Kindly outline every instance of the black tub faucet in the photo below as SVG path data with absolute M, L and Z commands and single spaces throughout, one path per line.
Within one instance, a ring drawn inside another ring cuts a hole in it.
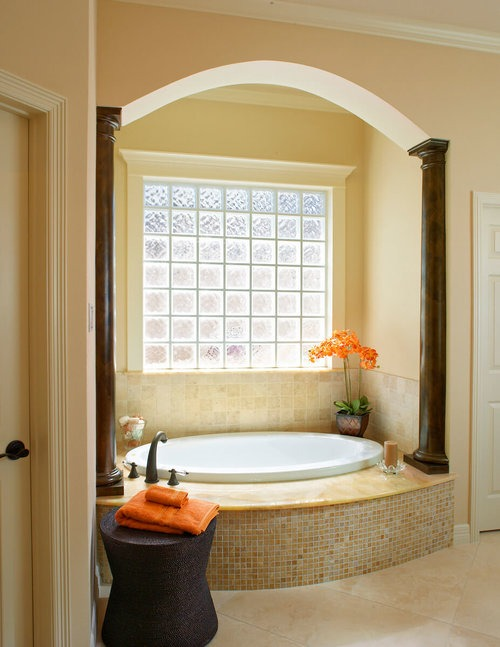
M 145 483 L 156 483 L 159 481 L 157 469 L 157 458 L 156 460 L 157 448 L 158 442 L 166 443 L 167 439 L 166 434 L 162 431 L 158 431 L 151 443 L 147 459 L 146 474 Z

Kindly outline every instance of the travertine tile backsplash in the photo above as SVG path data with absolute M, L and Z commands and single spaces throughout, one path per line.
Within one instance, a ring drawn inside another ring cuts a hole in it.
M 373 407 L 366 436 L 382 442 L 389 439 L 397 441 L 400 449 L 406 453 L 412 453 L 419 445 L 419 434 L 418 430 L 419 416 L 419 381 L 373 371 L 363 373 L 363 382 L 364 390 L 372 403 Z
M 116 373 L 116 386 L 117 441 L 120 448 L 120 431 L 118 420 L 123 415 L 142 415 L 147 421 L 143 441 L 148 443 L 159 429 L 173 437 L 203 433 L 275 430 L 328 432 L 335 417 L 334 400 L 344 398 L 343 372 L 339 370 L 299 370 L 295 371 L 248 371 L 141 373 Z M 396 440 L 403 452 L 411 452 L 418 447 L 418 381 L 385 374 L 378 371 L 363 372 L 363 390 L 372 402 L 373 410 L 366 436 L 381 441 L 389 438 Z M 357 372 L 353 370 L 353 382 Z

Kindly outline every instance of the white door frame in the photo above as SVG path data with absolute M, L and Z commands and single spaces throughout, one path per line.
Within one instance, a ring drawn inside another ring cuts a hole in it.
M 32 419 L 30 423 L 32 484 L 32 507 L 34 644 L 70 645 L 69 584 L 69 468 L 67 458 L 67 413 L 68 409 L 66 351 L 67 336 L 66 267 L 67 250 L 66 233 L 66 189 L 67 173 L 66 150 L 66 102 L 64 98 L 0 69 L 0 103 L 29 119 L 30 155 L 30 282 L 36 276 L 37 288 L 30 297 L 30 329 L 35 331 L 30 337 L 30 360 L 33 370 L 30 381 Z
M 478 509 L 480 504 L 479 475 L 479 429 L 482 381 L 480 374 L 481 342 L 479 333 L 480 293 L 481 251 L 480 247 L 481 239 L 481 216 L 485 205 L 492 204 L 500 207 L 500 194 L 479 192 L 473 192 L 473 264 L 472 268 L 473 278 L 473 337 L 472 350 L 473 354 L 472 373 L 472 406 L 471 429 L 471 456 L 470 539 L 473 543 L 479 541 L 479 531 Z

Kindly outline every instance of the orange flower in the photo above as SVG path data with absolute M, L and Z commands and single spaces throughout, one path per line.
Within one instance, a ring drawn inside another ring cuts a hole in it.
M 350 330 L 334 330 L 332 336 L 309 350 L 310 361 L 314 362 L 317 359 L 333 356 L 343 359 L 347 358 L 349 354 L 357 353 L 360 347 L 360 343 L 356 334 Z
M 360 361 L 360 367 L 367 370 L 371 370 L 377 368 L 377 363 L 378 354 L 376 350 L 368 347 L 360 347 L 359 351 Z
M 317 359 L 334 356 L 342 359 L 343 363 L 346 399 L 341 401 L 335 401 L 335 405 L 339 408 L 339 413 L 347 413 L 358 415 L 371 411 L 370 404 L 366 396 L 361 396 L 361 369 L 370 370 L 378 368 L 377 363 L 378 354 L 376 350 L 366 346 L 361 346 L 357 336 L 351 329 L 345 330 L 334 330 L 331 336 L 309 350 L 309 358 L 312 363 Z M 359 354 L 359 362 L 358 397 L 353 399 L 350 373 L 349 358 L 351 354 Z

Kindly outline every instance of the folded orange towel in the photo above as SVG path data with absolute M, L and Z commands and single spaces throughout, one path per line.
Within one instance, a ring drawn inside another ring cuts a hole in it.
M 116 522 L 122 525 L 139 529 L 168 533 L 179 534 L 186 532 L 197 535 L 205 531 L 210 522 L 218 513 L 219 505 L 214 503 L 197 499 L 190 499 L 180 508 L 165 505 L 146 500 L 146 491 L 141 491 L 133 497 L 130 501 L 119 508 L 115 515 Z
M 145 497 L 147 501 L 150 501 L 179 508 L 184 506 L 187 502 L 188 498 L 188 494 L 186 491 L 176 490 L 169 488 L 156 485 L 151 485 L 146 491 Z

